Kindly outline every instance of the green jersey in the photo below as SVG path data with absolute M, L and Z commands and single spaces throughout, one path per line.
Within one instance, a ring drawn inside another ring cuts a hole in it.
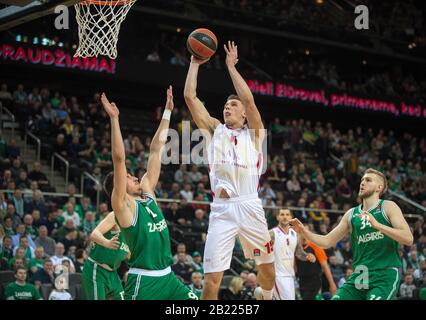
M 351 237 L 353 256 L 353 268 L 357 268 L 359 266 L 366 266 L 369 271 L 393 267 L 397 268 L 403 266 L 398 251 L 398 242 L 385 235 L 381 232 L 373 228 L 370 223 L 366 218 L 361 217 L 362 212 L 361 205 L 353 208 L 351 214 L 349 215 L 351 231 Z M 378 205 L 369 210 L 369 211 L 378 222 L 382 224 L 390 227 L 392 226 L 384 210 L 384 200 L 379 199 Z
M 43 269 L 44 259 L 38 259 L 34 258 L 30 260 L 29 265 L 29 269 L 33 268 L 31 267 L 36 267 L 37 269 L 37 271 L 41 269 Z
M 26 226 L 26 231 L 25 231 L 27 235 L 30 235 L 33 240 L 38 236 L 38 232 L 34 227 Z
M 129 261 L 129 266 L 131 267 L 149 270 L 161 270 L 170 266 L 173 262 L 169 233 L 166 221 L 159 207 L 153 198 L 149 197 L 135 201 L 135 213 L 132 225 L 127 228 L 122 228 L 122 232 L 131 252 L 131 257 Z
M 92 243 L 92 247 L 89 254 L 89 257 L 99 264 L 105 264 L 109 266 L 114 270 L 116 270 L 120 267 L 121 263 L 126 257 L 129 252 L 129 249 L 120 230 L 116 231 L 114 230 L 110 230 L 104 234 L 104 237 L 109 240 L 118 234 L 118 240 L 120 243 L 119 248 L 116 250 L 106 248 L 94 242 Z
M 25 258 L 27 261 L 27 262 L 31 260 L 33 257 L 33 252 L 31 248 L 32 247 L 27 247 L 25 250 Z M 22 247 L 18 247 L 16 250 L 15 248 L 14 255 L 16 255 L 16 251 L 20 248 Z
M 16 261 L 16 258 L 14 257 L 10 259 L 9 258 L 8 263 L 10 270 L 14 270 L 14 265 Z M 28 261 L 29 260 L 25 259 L 23 261 L 22 267 L 24 267 L 28 272 Z
M 37 300 L 41 299 L 39 292 L 35 287 L 34 285 L 27 283 L 23 285 L 21 285 L 15 282 L 13 282 L 8 285 L 5 290 L 5 296 L 7 300 Z
M 4 227 L 4 230 L 5 236 L 12 236 L 16 234 L 16 231 L 12 228 Z
M 202 287 L 200 288 L 196 288 L 192 283 L 187 287 L 199 298 L 197 299 L 201 299 L 201 297 L 203 289 Z
M 204 274 L 204 272 L 203 263 L 201 262 L 198 264 L 194 262 L 192 264 L 193 269 L 194 267 L 194 272 L 198 272 L 202 274 L 203 276 Z

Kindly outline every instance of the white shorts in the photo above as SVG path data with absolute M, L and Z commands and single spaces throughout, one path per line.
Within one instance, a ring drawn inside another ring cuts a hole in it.
M 262 204 L 257 194 L 253 194 L 229 199 L 215 198 L 211 206 L 211 211 L 209 219 L 209 224 L 204 255 L 204 269 L 206 273 L 225 271 L 230 268 L 233 250 L 238 235 L 246 258 L 254 259 L 257 265 L 274 262 L 274 255 L 272 249 L 272 245 Z
M 274 295 L 277 300 L 295 300 L 295 292 L 294 277 L 286 276 L 276 276 L 275 279 L 274 291 Z

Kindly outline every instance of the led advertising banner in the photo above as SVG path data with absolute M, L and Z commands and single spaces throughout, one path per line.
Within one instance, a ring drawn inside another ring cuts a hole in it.
M 41 65 L 59 68 L 72 69 L 83 71 L 111 74 L 116 74 L 116 65 L 114 60 L 104 57 L 98 58 L 94 57 L 90 58 L 85 58 L 75 57 L 70 53 L 61 48 L 55 47 L 26 46 L 19 44 L 13 44 L 5 43 L 0 45 L 0 59 L 4 61 L 9 61 L 37 65 Z
M 416 118 L 426 119 L 426 105 L 423 106 L 418 103 L 410 103 L 406 101 L 398 100 L 390 100 L 385 97 L 381 98 L 369 98 L 357 96 L 344 92 L 338 91 L 334 91 L 328 88 L 322 88 L 314 89 L 292 84 L 287 82 L 273 82 L 269 81 L 263 82 L 251 79 L 247 82 L 253 94 L 278 98 L 296 102 L 305 103 L 330 108 L 340 108 L 344 107 L 352 109 L 360 109 L 370 111 L 382 112 L 396 116 L 406 116 Z

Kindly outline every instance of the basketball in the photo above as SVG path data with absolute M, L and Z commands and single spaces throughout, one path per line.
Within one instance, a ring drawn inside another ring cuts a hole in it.
M 203 28 L 195 29 L 188 37 L 187 42 L 187 48 L 190 53 L 196 58 L 200 60 L 204 60 L 210 58 L 216 51 L 218 42 L 216 37 L 214 33 L 207 29 Z

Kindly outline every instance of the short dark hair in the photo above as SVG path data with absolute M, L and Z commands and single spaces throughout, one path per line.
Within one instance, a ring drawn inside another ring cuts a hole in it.
M 82 258 L 83 257 L 84 249 L 80 249 L 76 250 L 75 254 L 75 258 L 78 259 Z
M 43 262 L 43 264 L 47 264 L 45 263 L 49 262 L 53 264 L 52 260 L 50 258 L 46 258 Z
M 27 274 L 27 269 L 24 267 L 21 266 L 17 267 L 15 271 L 15 276 L 17 274 L 19 270 L 24 270 Z
M 284 210 L 288 210 L 293 218 L 293 213 L 290 209 L 289 207 L 282 207 L 278 212 L 279 215 L 280 211 Z
M 114 176 L 114 172 L 112 171 L 106 175 L 106 176 L 103 183 L 103 187 L 104 191 L 108 196 L 110 199 L 112 194 L 113 188 Z
M 241 101 L 241 100 L 238 95 L 234 94 L 230 94 L 227 98 L 226 101 L 232 100 L 233 99 Z

